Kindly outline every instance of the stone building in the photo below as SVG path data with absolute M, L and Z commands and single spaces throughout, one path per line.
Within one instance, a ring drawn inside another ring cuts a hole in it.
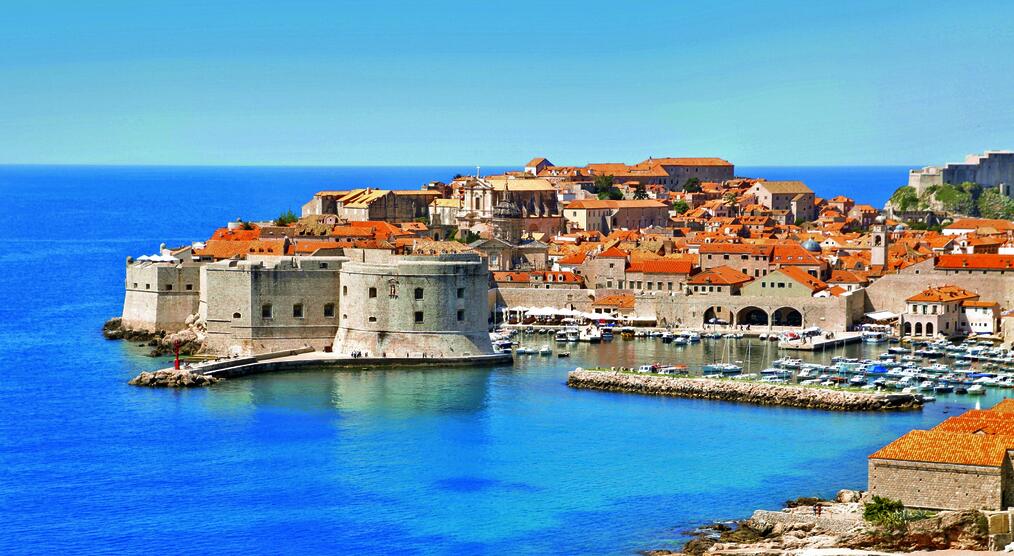
M 346 221 L 385 221 L 391 223 L 409 222 L 422 218 L 429 218 L 430 204 L 442 195 L 439 191 L 419 190 L 391 190 L 367 188 L 347 191 L 322 191 L 315 194 L 313 198 L 302 207 L 302 216 L 333 214 Z
M 596 231 L 606 234 L 619 229 L 638 230 L 657 226 L 664 227 L 669 226 L 669 206 L 665 203 L 655 200 L 594 200 L 571 201 L 564 209 L 564 217 L 571 230 Z
M 928 167 L 910 170 L 908 185 L 921 194 L 932 186 L 939 186 L 946 183 L 957 185 L 967 181 L 988 187 L 999 187 L 1004 195 L 1011 196 L 1014 188 L 1014 151 L 987 151 L 980 155 L 967 155 L 963 163 L 949 163 L 942 167 Z
M 300 347 L 309 345 L 319 351 L 330 351 L 338 328 L 339 276 L 342 265 L 349 260 L 344 257 L 266 257 L 252 260 L 229 260 L 205 265 L 201 269 L 200 313 L 207 326 L 207 338 L 204 349 L 210 353 L 246 355 Z
M 816 215 L 815 196 L 812 190 L 801 181 L 758 181 L 749 189 L 748 193 L 757 199 L 757 203 L 771 210 L 786 210 L 790 212 L 792 220 L 813 221 Z
M 461 207 L 456 216 L 456 222 L 459 229 L 468 230 L 485 237 L 489 237 L 495 207 L 504 202 L 513 203 L 520 211 L 521 227 L 524 232 L 539 232 L 553 236 L 562 230 L 562 221 L 556 189 L 547 180 L 532 177 L 522 178 L 511 176 L 492 176 L 483 178 L 470 177 L 454 180 L 455 196 L 461 200 Z
M 1014 414 L 1010 413 L 1014 400 L 1007 399 L 988 411 L 971 410 L 957 417 L 951 417 L 930 430 L 914 430 L 887 445 L 869 456 L 868 467 L 869 491 L 874 495 L 900 500 L 907 507 L 934 510 L 960 510 L 967 509 L 1002 510 L 1014 506 L 1014 471 L 1011 466 L 1014 455 Z
M 978 294 L 953 285 L 926 288 L 921 292 L 906 299 L 907 309 L 902 316 L 902 336 L 934 337 L 938 334 L 948 337 L 955 336 L 963 333 L 961 323 L 964 303 L 979 300 Z M 967 330 L 967 321 L 963 329 Z
M 124 328 L 152 332 L 160 330 L 175 331 L 184 328 L 187 317 L 197 312 L 199 301 L 200 279 L 200 266 L 189 261 L 183 261 L 170 257 L 158 256 L 155 261 L 145 260 L 134 261 L 129 259 L 126 267 L 125 294 L 121 317 Z
M 357 351 L 373 357 L 433 357 L 479 355 L 492 353 L 488 330 L 486 307 L 489 275 L 485 262 L 473 253 L 433 257 L 373 257 L 360 261 L 345 263 L 341 268 L 338 327 L 333 349 L 347 355 Z

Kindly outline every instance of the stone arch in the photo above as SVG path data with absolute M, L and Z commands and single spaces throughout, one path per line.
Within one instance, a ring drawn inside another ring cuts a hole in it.
M 911 322 L 904 322 L 903 327 L 903 335 L 906 336 L 911 336 L 912 334 L 912 326 Z
M 718 324 L 718 321 L 723 321 L 727 324 L 733 324 L 733 314 L 727 307 L 717 306 L 711 306 L 706 309 L 703 315 L 703 324 Z
M 928 336 L 933 336 L 934 334 L 934 327 L 932 323 L 929 322 L 925 324 L 925 335 Z
M 923 326 L 921 322 L 917 322 L 915 325 L 914 330 L 914 334 L 917 336 L 921 336 L 923 332 Z
M 754 326 L 763 326 L 769 324 L 769 315 L 764 309 L 754 306 L 746 306 L 737 313 L 736 320 L 736 324 L 748 324 Z
M 772 312 L 771 319 L 773 325 L 782 326 L 789 326 L 798 327 L 803 325 L 803 317 L 799 310 L 792 307 L 781 307 Z

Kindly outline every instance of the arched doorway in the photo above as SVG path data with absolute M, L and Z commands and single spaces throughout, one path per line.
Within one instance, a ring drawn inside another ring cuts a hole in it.
M 905 322 L 903 326 L 903 335 L 906 336 L 911 336 L 912 334 L 912 324 L 909 322 Z
M 729 309 L 721 306 L 709 307 L 704 313 L 703 318 L 703 324 L 708 325 L 723 325 L 732 324 L 733 315 Z
M 788 326 L 797 327 L 802 326 L 803 319 L 801 314 L 797 309 L 790 307 L 783 307 L 776 310 L 772 313 L 772 324 L 779 326 Z
M 926 323 L 925 328 L 925 332 L 926 336 L 933 336 L 934 334 L 934 327 L 932 323 Z
M 742 325 L 761 326 L 768 325 L 769 321 L 767 312 L 760 308 L 752 306 L 743 308 L 739 311 L 736 317 L 736 324 Z
M 922 323 L 917 322 L 915 325 L 914 330 L 916 336 L 922 336 L 923 331 L 923 327 Z

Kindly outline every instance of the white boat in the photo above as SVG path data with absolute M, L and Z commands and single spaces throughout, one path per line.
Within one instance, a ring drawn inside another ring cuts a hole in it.
M 984 395 L 986 392 L 986 388 L 981 384 L 973 384 L 967 388 L 967 395 Z
M 539 354 L 545 356 L 553 355 L 552 354 L 553 352 L 549 345 L 543 345 L 539 350 Z
M 555 333 L 555 341 L 558 343 L 564 343 L 568 342 L 568 338 L 566 330 L 560 330 Z
M 579 335 L 579 341 L 593 343 L 600 343 L 603 337 L 597 326 L 589 326 L 581 329 Z

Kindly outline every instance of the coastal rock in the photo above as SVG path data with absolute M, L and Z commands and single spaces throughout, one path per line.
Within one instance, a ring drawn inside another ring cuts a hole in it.
M 840 503 L 856 503 L 860 502 L 863 496 L 863 492 L 854 490 L 842 489 L 837 494 L 835 500 Z
M 203 387 L 212 385 L 220 381 L 221 379 L 185 370 L 162 370 L 164 371 L 146 372 L 142 372 L 128 383 L 136 386 L 155 387 L 170 387 L 174 388 Z
M 879 394 L 804 387 L 700 378 L 685 378 L 655 375 L 634 374 L 615 371 L 586 370 L 579 369 L 569 372 L 567 383 L 569 387 L 642 394 L 729 401 L 762 405 L 772 405 L 838 411 L 870 411 L 911 409 L 920 408 L 923 402 L 920 396 L 904 394 Z

